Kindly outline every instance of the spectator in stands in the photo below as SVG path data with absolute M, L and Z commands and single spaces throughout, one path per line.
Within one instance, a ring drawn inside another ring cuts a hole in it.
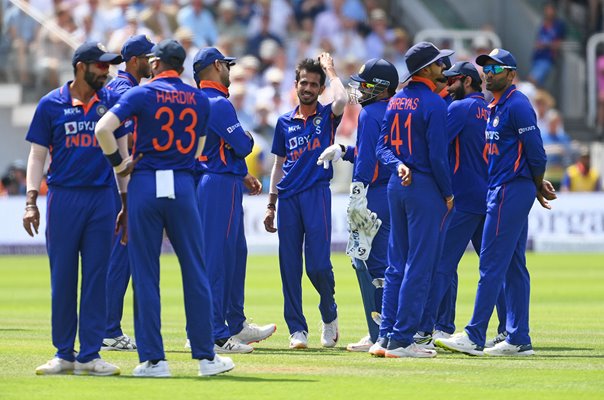
M 601 140 L 604 138 L 604 52 L 601 51 L 597 58 L 596 67 L 597 90 L 598 90 L 597 102 L 598 106 L 597 110 L 597 124 L 596 126 L 598 139 Z
M 140 21 L 154 33 L 156 43 L 164 39 L 171 38 L 173 34 L 178 28 L 177 16 L 178 8 L 175 4 L 166 4 L 160 0 L 147 0 L 147 7 L 143 9 L 140 14 Z
M 358 59 L 367 59 L 367 52 L 364 40 L 360 35 L 357 28 L 357 21 L 344 14 L 341 19 L 341 29 L 332 37 L 330 39 L 334 47 L 333 55 L 340 61 L 348 56 L 351 56 Z
M 246 54 L 251 55 L 258 57 L 260 56 L 260 48 L 263 42 L 267 40 L 272 40 L 276 42 L 279 46 L 283 46 L 283 42 L 280 37 L 270 31 L 270 15 L 266 14 L 262 14 L 260 22 L 260 26 L 257 33 L 249 38 L 246 49 Z
M 565 172 L 565 168 L 570 164 L 571 150 L 571 142 L 569 137 L 564 130 L 560 113 L 556 110 L 552 109 L 547 113 L 546 120 L 546 126 L 541 131 L 544 147 L 547 157 L 547 162 L 545 175 L 545 179 L 549 180 L 554 186 L 558 190 Z
M 216 22 L 219 37 L 227 39 L 231 42 L 231 51 L 227 53 L 238 58 L 243 56 L 247 39 L 247 34 L 245 26 L 237 18 L 237 5 L 234 0 L 222 0 L 218 6 L 218 14 Z
M 314 20 L 318 14 L 326 10 L 325 0 L 302 0 L 300 1 L 294 2 L 294 12 L 297 20 L 299 24 L 302 24 L 302 21 L 307 18 Z
M 543 9 L 543 22 L 538 32 L 533 57 L 533 65 L 528 79 L 538 86 L 543 87 L 552 69 L 554 68 L 559 55 L 560 46 L 566 35 L 565 23 L 556 16 L 556 9 L 554 5 L 548 2 Z
M 8 175 L 15 181 L 17 194 L 20 195 L 26 195 L 26 163 L 22 160 L 15 160 L 9 167 L 8 171 Z
M 183 65 L 184 69 L 180 77 L 184 82 L 196 86 L 194 78 L 194 72 L 193 68 L 194 60 L 195 56 L 199 50 L 194 44 L 193 40 L 194 36 L 193 32 L 189 29 L 185 27 L 180 27 L 175 31 L 174 35 L 174 39 L 178 41 L 182 45 L 186 52 L 187 56 Z
M 385 54 L 385 59 L 393 64 L 397 69 L 399 76 L 407 76 L 408 71 L 404 56 L 410 46 L 410 39 L 407 31 L 401 28 L 395 28 L 393 31 L 393 39 L 387 48 Z
M 195 45 L 200 48 L 207 46 L 213 46 L 216 42 L 218 38 L 218 33 L 212 13 L 207 9 L 205 7 L 203 0 L 190 0 L 190 3 L 181 9 L 180 10 L 177 15 L 177 19 L 179 26 L 183 26 L 188 28 L 193 31 L 195 36 L 194 41 Z
M 330 39 L 341 30 L 341 23 L 343 16 L 343 8 L 345 0 L 332 0 L 328 9 L 320 13 L 315 20 L 314 31 L 312 37 L 313 38 L 312 47 L 319 48 L 323 39 Z
M 599 171 L 591 166 L 591 162 L 589 148 L 585 147 L 581 149 L 578 161 L 574 164 L 568 167 L 562 181 L 561 188 L 562 191 L 580 192 L 593 192 L 601 190 L 601 179 Z
M 378 8 L 370 12 L 370 23 L 371 31 L 365 39 L 365 47 L 367 50 L 367 58 L 383 58 L 387 45 L 395 39 L 395 34 L 393 30 L 388 28 L 388 20 L 386 12 L 383 10 Z
M 27 87 L 31 87 L 34 82 L 32 74 L 32 67 L 33 63 L 32 56 L 33 43 L 37 35 L 39 24 L 15 5 L 14 5 L 5 12 L 3 24 L 4 32 L 11 46 L 11 55 L 15 58 L 17 71 L 21 83 Z
M 131 36 L 138 35 L 145 35 L 150 38 L 153 37 L 153 32 L 139 23 L 138 14 L 136 10 L 132 8 L 127 10 L 125 17 L 127 22 L 125 26 L 113 30 L 107 44 L 108 51 L 119 53 L 121 50 L 122 46 Z
M 79 35 L 78 40 L 82 42 L 90 41 L 106 43 L 111 29 L 110 16 L 105 9 L 100 7 L 100 0 L 89 0 L 74 9 L 74 17 L 76 24 L 82 31 Z
M 537 125 L 541 132 L 547 131 L 548 126 L 548 114 L 555 106 L 555 100 L 546 90 L 538 89 L 535 94 L 533 100 L 533 106 L 535 110 L 537 117 Z
M 251 37 L 255 36 L 263 29 L 264 19 L 268 18 L 268 31 L 277 37 L 282 41 L 287 37 L 289 27 L 293 22 L 293 11 L 288 1 L 282 0 L 258 0 L 256 3 L 256 7 L 248 25 L 248 35 Z

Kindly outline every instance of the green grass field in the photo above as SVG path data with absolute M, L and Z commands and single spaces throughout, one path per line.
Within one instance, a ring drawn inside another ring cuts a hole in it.
M 472 358 L 443 352 L 434 359 L 376 359 L 364 354 L 345 352 L 345 345 L 367 334 L 355 276 L 345 255 L 333 255 L 341 337 L 338 348 L 326 350 L 320 347 L 318 296 L 306 278 L 304 282 L 305 313 L 310 327 L 309 350 L 289 351 L 287 328 L 282 316 L 282 298 L 277 258 L 255 256 L 249 258 L 246 295 L 246 314 L 258 323 L 277 322 L 277 332 L 268 340 L 255 345 L 254 354 L 232 356 L 237 366 L 232 372 L 211 378 L 198 378 L 196 363 L 184 349 L 185 324 L 180 275 L 175 256 L 162 256 L 163 337 L 173 377 L 169 379 L 134 379 L 130 373 L 138 362 L 136 353 L 105 352 L 102 357 L 122 367 L 122 377 L 35 376 L 34 369 L 54 355 L 50 337 L 50 297 L 48 264 L 46 257 L 0 257 L 0 399 L 208 399 L 366 399 L 370 398 L 481 399 L 604 399 L 604 257 L 600 255 L 530 254 L 528 260 L 532 278 L 531 323 L 533 342 L 537 355 L 526 359 Z M 457 316 L 457 327 L 462 329 L 471 314 L 477 279 L 476 255 L 467 254 L 461 263 Z M 124 320 L 124 332 L 133 334 L 130 290 Z

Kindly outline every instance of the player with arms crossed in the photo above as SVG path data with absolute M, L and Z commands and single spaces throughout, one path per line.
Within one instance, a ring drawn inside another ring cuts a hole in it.
M 135 331 L 140 363 L 132 372 L 135 377 L 166 377 L 171 375 L 165 356 L 160 328 L 159 258 L 164 228 L 181 265 L 187 327 L 194 359 L 199 359 L 199 376 L 213 375 L 231 370 L 234 366 L 231 359 L 214 354 L 212 331 L 212 300 L 198 237 L 201 227 L 195 192 L 194 164 L 202 149 L 210 111 L 209 100 L 204 93 L 182 82 L 180 78 L 186 56 L 186 50 L 175 40 L 165 40 L 154 46 L 151 61 L 154 77 L 148 84 L 130 89 L 97 125 L 96 134 L 103 151 L 119 176 L 118 183 L 123 194 L 128 190 L 127 207 L 129 234 L 129 254 L 136 297 L 135 314 Z M 112 133 L 122 122 L 135 117 L 137 122 L 131 162 L 125 140 L 117 143 Z
M 428 42 L 420 42 L 407 51 L 405 58 L 409 73 L 406 79 L 412 79 L 408 86 L 396 94 L 389 102 L 381 130 L 381 134 L 376 151 L 378 158 L 392 173 L 388 187 L 388 195 L 391 219 L 391 230 L 388 252 L 389 265 L 386 270 L 380 331 L 380 337 L 369 352 L 374 355 L 394 358 L 403 357 L 435 357 L 437 352 L 417 346 L 414 340 L 428 295 L 432 273 L 439 258 L 449 214 L 454 206 L 449 167 L 447 162 L 446 113 L 446 104 L 435 91 L 437 82 L 444 79 L 443 72 L 445 68 L 443 58 L 452 55 L 452 50 L 440 50 Z M 410 185 L 404 186 L 405 166 L 412 171 L 413 181 Z
M 123 333 L 121 326 L 121 322 L 123 314 L 124 298 L 130 278 L 130 267 L 128 259 L 127 244 L 123 238 L 120 231 L 114 242 L 107 277 L 107 326 L 102 350 L 110 350 L 129 351 L 136 350 L 136 344 L 131 338 Z M 137 35 L 129 38 L 122 47 L 121 54 L 125 64 L 125 70 L 118 70 L 117 77 L 107 84 L 107 88 L 121 95 L 130 89 L 139 85 L 142 78 L 151 78 L 151 70 L 148 55 L 154 45 L 145 35 Z M 133 131 L 133 121 L 126 121 L 124 125 L 128 130 L 130 136 Z M 126 204 L 125 197 L 121 199 L 121 203 Z M 133 140 L 129 136 L 129 143 Z
M 40 215 L 36 203 L 46 157 L 50 151 L 51 159 L 48 173 L 47 220 L 46 240 L 51 272 L 52 326 L 53 345 L 57 348 L 55 358 L 35 369 L 38 375 L 71 373 L 97 375 L 118 375 L 121 369 L 102 360 L 99 353 L 105 331 L 106 299 L 105 288 L 115 216 L 114 183 L 111 169 L 100 150 L 94 135 L 95 124 L 120 97 L 103 87 L 108 76 L 110 64 L 120 64 L 121 56 L 107 52 L 102 44 L 88 41 L 76 49 L 73 56 L 74 80 L 52 91 L 40 100 L 26 137 L 32 143 L 28 161 L 26 210 L 23 220 L 24 227 L 31 236 L 38 231 Z M 82 277 L 79 315 L 78 310 L 78 259 L 81 255 L 81 273 Z M 74 345 L 76 331 L 79 335 L 80 350 L 76 357 Z M 115 134 L 122 137 L 126 132 L 120 129 Z
M 491 110 L 486 129 L 488 172 L 487 212 L 483 233 L 479 268 L 480 274 L 473 315 L 465 331 L 446 338 L 434 340 L 437 346 L 450 350 L 477 356 L 485 354 L 496 356 L 528 356 L 534 354 L 529 333 L 529 312 L 530 280 L 525 257 L 528 229 L 528 215 L 536 197 L 544 208 L 551 209 L 548 201 L 556 198 L 552 184 L 543 179 L 546 165 L 546 157 L 535 113 L 527 97 L 517 90 L 513 82 L 516 76 L 517 63 L 512 54 L 504 49 L 494 49 L 491 53 L 480 55 L 475 61 L 482 66 L 486 77 L 486 88 L 493 93 L 494 99 L 489 106 Z M 484 349 L 488 324 L 502 285 L 504 289 L 507 309 L 506 328 L 508 335 L 505 340 L 490 348 Z
M 319 308 L 322 319 L 322 329 L 321 342 L 324 347 L 335 347 L 339 337 L 337 314 L 337 306 L 334 299 L 335 283 L 330 256 L 331 232 L 331 194 L 329 183 L 333 175 L 331 165 L 327 170 L 317 165 L 316 161 L 322 151 L 333 144 L 336 129 L 340 122 L 347 102 L 347 93 L 335 70 L 332 57 L 327 53 L 322 53 L 318 60 L 306 59 L 300 62 L 296 69 L 295 87 L 300 104 L 296 109 L 281 116 L 276 125 L 272 149 L 275 159 L 271 175 L 269 201 L 264 221 L 265 229 L 269 232 L 276 232 L 274 225 L 277 197 L 279 201 L 278 217 L 279 259 L 284 298 L 284 316 L 290 332 L 290 348 L 308 348 L 308 326 L 302 310 L 302 254 L 303 248 L 307 275 L 320 296 Z M 323 105 L 318 102 L 318 98 L 325 88 L 326 77 L 329 78 L 334 97 L 333 103 Z
M 252 150 L 254 142 L 250 134 L 244 131 L 237 117 L 234 106 L 228 100 L 230 81 L 230 67 L 236 63 L 234 58 L 225 56 L 215 47 L 206 47 L 196 54 L 193 65 L 197 85 L 210 99 L 212 111 L 208 124 L 207 138 L 199 165 L 201 176 L 197 189 L 198 204 L 202 225 L 201 240 L 203 244 L 204 260 L 207 266 L 213 301 L 215 352 L 220 353 L 249 353 L 254 349 L 248 344 L 264 340 L 276 331 L 276 324 L 261 326 L 246 322 L 244 311 L 244 301 L 247 252 L 242 201 L 245 186 L 252 195 L 261 194 L 262 186 L 258 179 L 248 173 L 245 158 Z
M 390 171 L 378 163 L 375 151 L 380 133 L 381 125 L 389 99 L 395 94 L 399 81 L 398 72 L 392 64 L 382 59 L 370 59 L 362 66 L 358 74 L 351 76 L 350 97 L 352 102 L 361 104 L 362 108 L 358 118 L 357 138 L 356 147 L 335 144 L 327 148 L 318 159 L 317 163 L 322 164 L 343 159 L 354 163 L 349 205 L 347 210 L 349 227 L 351 234 L 347 254 L 352 257 L 352 261 L 359 283 L 369 334 L 358 342 L 349 344 L 346 350 L 358 352 L 367 352 L 377 339 L 379 332 L 379 325 L 375 320 L 376 314 L 381 314 L 384 273 L 387 266 L 387 250 L 390 231 L 390 216 L 387 197 L 387 185 L 391 175 Z M 375 217 L 382 221 L 380 225 Z M 409 178 L 406 183 L 411 183 Z

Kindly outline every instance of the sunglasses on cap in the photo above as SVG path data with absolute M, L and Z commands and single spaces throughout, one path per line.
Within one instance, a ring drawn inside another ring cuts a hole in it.
M 86 64 L 93 65 L 94 65 L 99 69 L 105 70 L 110 68 L 110 63 L 104 62 L 91 62 Z
M 484 74 L 492 73 L 496 75 L 501 73 L 506 69 L 510 70 L 514 70 L 517 68 L 513 67 L 494 64 L 490 64 L 492 65 L 487 65 L 483 66 L 483 70 Z
M 442 58 L 438 59 L 433 63 L 435 64 L 442 67 L 443 66 L 445 66 L 445 63 Z
M 463 79 L 466 76 L 464 75 L 458 75 L 454 76 L 448 77 L 447 81 L 447 85 L 450 86 L 452 85 L 459 80 Z

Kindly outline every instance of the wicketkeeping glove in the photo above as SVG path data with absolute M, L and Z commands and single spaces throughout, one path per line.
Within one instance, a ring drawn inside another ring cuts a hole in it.
M 367 260 L 371 250 L 372 242 L 382 223 L 375 213 L 371 213 L 371 217 L 368 219 L 372 222 L 365 229 L 358 227 L 353 221 L 349 221 L 350 229 L 350 233 L 346 250 L 346 254 L 351 257 L 357 258 L 361 260 Z
M 319 157 L 317 161 L 317 165 L 323 164 L 324 169 L 329 169 L 329 162 L 335 162 L 341 159 L 343 151 L 342 150 L 342 146 L 338 144 L 333 144 L 324 150 Z

